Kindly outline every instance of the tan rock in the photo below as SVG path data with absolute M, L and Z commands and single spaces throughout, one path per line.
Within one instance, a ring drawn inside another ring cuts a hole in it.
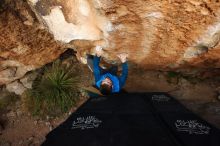
M 21 95 L 23 92 L 24 94 L 24 92 L 26 89 L 22 84 L 17 81 L 16 81 L 14 82 L 13 82 L 9 84 L 6 85 L 6 89 L 10 92 L 12 92 L 18 95 Z
M 191 12 L 195 12 L 196 10 L 195 6 L 194 6 L 191 4 L 186 3 L 188 4 L 185 5 L 186 11 Z
M 189 0 L 189 2 L 197 6 L 201 5 L 203 3 L 202 0 Z
M 116 8 L 116 12 L 119 16 L 120 17 L 127 15 L 129 12 L 126 6 L 122 5 L 117 9 Z
M 32 87 L 33 82 L 36 78 L 37 76 L 37 72 L 32 72 L 34 73 L 31 73 L 27 75 L 25 75 L 22 79 L 21 77 L 20 81 L 23 85 L 25 88 L 31 89 Z
M 144 1 L 140 0 L 131 1 L 131 0 L 67 0 L 63 1 L 59 0 L 28 0 L 28 4 L 23 1 L 18 1 L 12 0 L 16 5 L 10 5 L 11 9 L 7 9 L 0 14 L 0 49 L 0 76 L 5 78 L 0 80 L 0 84 L 6 84 L 23 77 L 29 71 L 39 68 L 48 63 L 54 60 L 69 47 L 77 51 L 77 58 L 86 64 L 85 57 L 86 53 L 94 54 L 93 48 L 98 45 L 103 47 L 105 60 L 110 63 L 118 62 L 117 54 L 122 53 L 129 53 L 129 59 L 132 63 L 137 64 L 146 69 L 163 70 L 173 70 L 178 67 L 183 70 L 191 67 L 198 68 L 220 68 L 220 54 L 219 37 L 220 23 L 219 19 L 220 15 L 220 3 L 208 0 L 195 0 L 177 1 L 171 0 L 167 1 L 153 0 Z M 12 68 L 16 67 L 16 72 L 11 79 L 3 74 L 1 76 L 1 71 Z M 207 49 L 197 47 L 202 43 Z M 35 15 L 32 15 L 33 11 Z
M 0 71 L 0 85 L 11 82 L 12 80 L 13 82 L 16 72 L 16 68 L 7 68 L 7 69 Z
M 201 10 L 200 10 L 202 15 L 209 15 L 210 13 L 208 9 L 203 7 L 202 6 Z

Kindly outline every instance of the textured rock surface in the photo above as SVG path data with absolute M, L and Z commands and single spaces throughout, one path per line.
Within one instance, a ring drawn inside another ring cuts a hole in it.
M 83 56 L 87 52 L 92 52 L 92 46 L 101 45 L 106 51 L 105 57 L 110 60 L 116 59 L 116 54 L 122 52 L 126 52 L 130 54 L 130 59 L 136 63 L 140 64 L 147 68 L 181 68 L 189 66 L 206 67 L 212 68 L 219 67 L 219 58 L 220 48 L 219 44 L 220 32 L 220 2 L 212 0 L 169 0 L 165 1 L 155 0 L 149 0 L 147 1 L 139 0 L 68 0 L 64 1 L 54 0 L 47 1 L 43 0 L 34 1 L 30 0 L 30 3 L 41 20 L 45 24 L 56 39 L 67 43 L 69 42 L 74 44 L 74 40 L 78 39 L 91 41 L 90 44 L 81 42 L 75 42 L 76 48 L 78 45 L 79 56 Z
M 24 76 L 28 72 L 35 69 L 40 67 L 52 61 L 58 57 L 64 50 L 61 44 L 57 43 L 50 34 L 46 31 L 41 29 L 41 25 L 37 22 L 35 16 L 29 8 L 28 4 L 21 1 L 15 1 L 7 0 L 5 1 L 1 1 L 0 14 L 0 85 L 7 84 L 11 82 Z
M 107 61 L 118 61 L 116 54 L 126 52 L 129 54 L 130 61 L 147 69 L 167 69 L 165 70 L 200 68 L 206 68 L 211 69 L 220 67 L 220 47 L 219 43 L 220 37 L 220 2 L 217 0 L 168 0 L 164 1 L 158 0 L 150 0 L 146 1 L 140 0 L 67 0 L 63 1 L 57 0 L 27 0 L 28 4 L 24 2 L 15 2 L 12 0 L 4 0 L 11 7 L 3 6 L 6 10 L 1 10 L 0 19 L 0 50 L 0 84 L 8 83 L 22 77 L 25 73 L 41 66 L 57 58 L 63 51 L 63 43 L 77 50 L 77 56 L 80 60 L 84 57 L 86 53 L 94 54 L 94 47 L 98 45 L 103 47 L 105 52 L 104 56 Z M 47 29 L 52 35 L 48 34 Z
M 24 76 L 24 77 L 20 79 L 20 81 L 23 85 L 25 88 L 31 89 L 32 87 L 33 82 L 37 77 L 37 72 L 33 72 L 33 73 L 28 74 Z
M 10 83 L 6 85 L 6 89 L 10 92 L 12 92 L 18 95 L 22 95 L 22 92 L 23 94 L 26 89 L 22 84 L 17 81 Z

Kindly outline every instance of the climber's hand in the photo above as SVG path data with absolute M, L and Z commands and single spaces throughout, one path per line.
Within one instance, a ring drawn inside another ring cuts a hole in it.
M 99 57 L 103 55 L 103 51 L 101 46 L 96 46 L 95 51 L 96 51 L 96 55 Z
M 118 55 L 117 55 L 123 64 L 124 63 L 127 61 L 128 54 L 126 53 L 122 53 Z

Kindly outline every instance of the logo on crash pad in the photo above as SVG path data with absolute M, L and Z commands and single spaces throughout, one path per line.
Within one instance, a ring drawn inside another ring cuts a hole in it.
M 71 130 L 72 129 L 80 129 L 82 130 L 94 128 L 98 128 L 99 126 L 102 122 L 102 121 L 98 119 L 94 116 L 88 116 L 84 117 L 78 117 L 77 120 L 73 121 L 72 126 Z
M 170 100 L 170 97 L 168 97 L 164 95 L 153 95 L 152 98 L 153 101 L 164 102 L 166 102 Z
M 211 128 L 202 124 L 203 123 L 200 123 L 195 120 L 177 120 L 175 123 L 175 125 L 177 129 L 177 131 L 188 132 L 186 133 L 193 134 L 209 134 Z

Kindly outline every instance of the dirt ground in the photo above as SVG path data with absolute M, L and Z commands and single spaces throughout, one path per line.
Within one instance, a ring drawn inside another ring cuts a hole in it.
M 165 72 L 147 71 L 148 72 L 130 73 L 125 89 L 130 92 L 167 92 L 178 100 L 194 113 L 195 113 L 205 120 L 219 128 L 220 128 L 220 108 L 219 91 L 220 83 L 218 77 L 208 78 L 202 80 L 198 78 L 190 78 L 186 76 L 181 75 L 177 75 L 174 77 L 169 77 L 169 73 Z
M 133 72 L 129 72 L 128 79 L 125 87 L 126 91 L 133 92 L 167 92 L 176 98 L 188 108 L 203 118 L 217 127 L 220 128 L 220 102 L 218 99 L 218 94 L 217 89 L 220 85 L 219 84 L 218 79 L 213 78 L 211 79 L 201 80 L 197 78 L 188 78 L 180 74 L 173 75 L 167 72 L 153 71 L 145 71 L 137 70 L 135 73 L 133 68 Z M 70 114 L 76 110 L 81 104 L 85 102 L 88 98 L 85 93 L 80 99 L 76 107 L 72 108 L 70 112 L 58 118 L 52 119 L 49 117 L 43 120 L 31 116 L 30 114 L 23 110 L 21 101 L 18 101 L 13 107 L 9 108 L 5 114 L 1 115 L 1 118 L 5 120 L 5 124 L 0 131 L 0 146 L 16 146 L 20 145 L 25 146 L 37 146 L 41 144 L 44 140 L 47 133 L 49 132 L 65 120 L 68 116 Z M 86 65 L 82 65 L 82 67 L 86 71 L 84 72 L 85 80 L 84 86 L 89 86 L 93 78 L 91 72 L 88 70 Z
M 46 134 L 49 132 L 54 128 L 58 126 L 61 123 L 66 120 L 70 114 L 76 110 L 87 98 L 84 98 L 82 96 L 76 107 L 72 108 L 69 112 L 58 118 L 52 119 L 49 118 L 51 117 L 46 117 L 48 118 L 43 120 L 32 116 L 28 113 L 22 110 L 21 108 L 22 106 L 20 101 L 16 103 L 16 106 L 7 113 L 3 115 L 2 116 L 3 119 L 7 120 L 5 124 L 6 124 L 3 130 L 0 135 L 0 146 L 19 146 L 17 145 L 26 146 L 37 146 L 41 144 L 45 139 Z

